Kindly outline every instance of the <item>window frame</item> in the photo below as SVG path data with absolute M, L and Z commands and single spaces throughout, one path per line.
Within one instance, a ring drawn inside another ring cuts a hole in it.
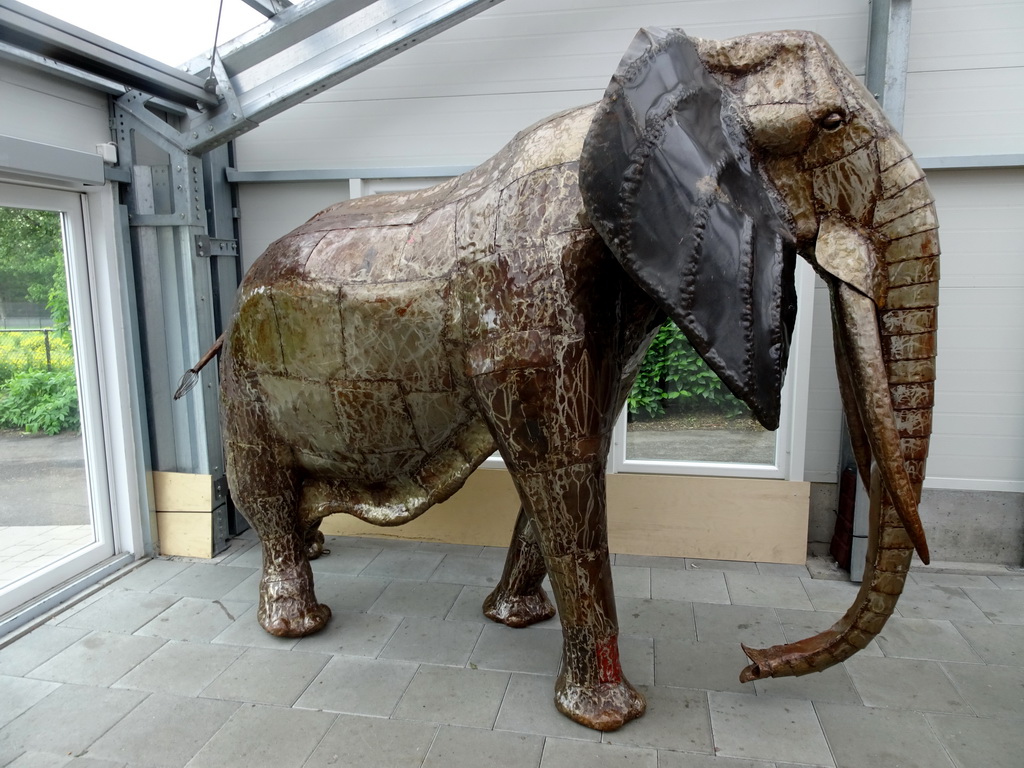
M 35 183 L 20 178 L 0 177 L 0 206 L 55 211 L 61 216 L 70 311 L 75 335 L 74 353 L 90 514 L 95 536 L 94 542 L 0 591 L 0 634 L 8 632 L 38 616 L 152 549 L 154 538 L 143 518 L 147 503 L 141 410 L 129 309 L 123 243 L 118 234 L 118 208 L 111 184 L 89 187 L 46 180 Z

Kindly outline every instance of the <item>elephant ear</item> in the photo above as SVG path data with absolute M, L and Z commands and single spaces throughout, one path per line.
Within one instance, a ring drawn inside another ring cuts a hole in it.
M 694 43 L 680 30 L 649 29 L 639 31 L 614 74 L 591 126 L 580 157 L 580 185 L 588 217 L 625 269 L 677 324 L 709 366 L 769 430 L 778 427 L 782 387 L 796 307 L 794 280 L 795 246 L 775 201 L 774 191 L 755 166 L 732 96 L 704 66 Z

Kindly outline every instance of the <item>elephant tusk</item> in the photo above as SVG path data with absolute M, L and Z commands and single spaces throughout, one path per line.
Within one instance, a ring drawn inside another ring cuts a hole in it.
M 923 527 L 919 516 L 917 495 L 904 464 L 891 396 L 886 384 L 887 378 L 882 352 L 876 309 L 872 300 L 844 283 L 838 283 L 833 293 L 833 301 L 839 322 L 836 327 L 843 340 L 843 347 L 861 420 L 886 489 L 909 537 L 923 562 L 928 564 L 930 557 Z
M 839 329 L 839 320 L 835 308 L 836 301 L 832 300 L 833 324 L 833 336 L 838 383 L 851 444 L 861 480 L 866 487 L 870 487 L 871 459 L 871 449 L 867 436 L 867 432 L 859 410 L 851 371 L 844 345 L 844 341 Z

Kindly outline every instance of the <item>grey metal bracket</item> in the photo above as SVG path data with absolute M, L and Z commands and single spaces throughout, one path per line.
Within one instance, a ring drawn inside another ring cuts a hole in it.
M 221 256 L 236 256 L 238 252 L 238 244 L 236 240 L 230 239 L 222 239 L 212 238 L 204 234 L 199 234 L 195 236 L 195 256 L 201 258 L 207 258 Z
M 189 153 L 198 154 L 217 147 L 257 127 L 258 123 L 246 119 L 243 115 L 242 107 L 231 83 L 220 56 L 215 55 L 211 72 L 217 83 L 217 92 L 221 100 L 217 106 L 209 109 L 200 107 L 198 111 L 189 113 L 189 128 L 182 133 L 183 149 Z

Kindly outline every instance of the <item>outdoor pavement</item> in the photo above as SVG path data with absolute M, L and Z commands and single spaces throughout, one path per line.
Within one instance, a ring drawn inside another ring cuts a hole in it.
M 0 430 L 0 527 L 19 526 L 90 525 L 89 509 L 86 487 L 82 438 L 79 433 L 64 433 L 56 436 L 25 434 L 15 430 Z
M 683 457 L 691 461 L 718 462 L 752 464 L 775 464 L 776 432 L 764 430 L 706 430 L 688 429 L 660 431 L 629 430 L 626 445 L 626 459 L 679 461 Z
M 93 542 L 94 536 L 89 511 L 81 434 L 70 433 L 54 436 L 26 434 L 11 430 L 0 430 L 0 589 L 53 563 Z
M 156 558 L 107 583 L 22 636 L 0 640 L 0 766 L 202 766 L 515 767 L 766 768 L 798 765 L 837 768 L 1021 768 L 1024 751 L 1024 575 L 1005 568 L 976 569 L 971 573 L 915 572 L 883 635 L 858 656 L 821 674 L 741 685 L 736 677 L 745 663 L 738 644 L 776 644 L 831 625 L 854 599 L 856 585 L 812 578 L 804 567 L 616 555 L 614 567 L 624 669 L 649 697 L 647 716 L 603 736 L 557 714 L 551 699 L 561 644 L 557 620 L 517 631 L 488 622 L 479 605 L 501 572 L 504 550 L 379 539 L 328 538 L 329 555 L 313 562 L 319 596 L 335 613 L 323 632 L 297 641 L 265 635 L 254 618 L 260 551 L 250 531 L 214 561 Z

